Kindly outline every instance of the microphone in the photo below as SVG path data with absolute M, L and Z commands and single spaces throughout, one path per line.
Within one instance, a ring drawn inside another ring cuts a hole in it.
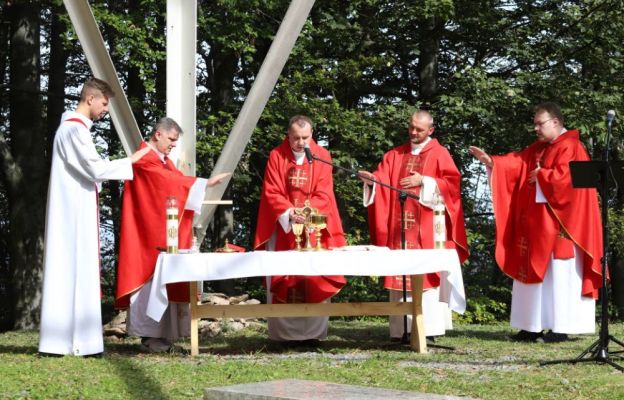
M 615 111 L 613 110 L 609 110 L 607 114 L 607 120 L 608 128 L 610 129 L 612 125 L 613 121 L 615 117 Z
M 307 142 L 304 146 L 304 152 L 309 164 L 310 164 L 313 162 L 314 158 L 312 154 L 308 143 Z

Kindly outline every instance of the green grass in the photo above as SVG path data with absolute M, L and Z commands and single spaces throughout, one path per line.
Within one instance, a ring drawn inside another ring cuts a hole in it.
M 189 341 L 177 343 L 185 350 L 163 355 L 140 354 L 138 338 L 130 338 L 120 343 L 105 342 L 106 352 L 102 359 L 69 357 L 55 358 L 40 357 L 37 353 L 38 332 L 8 332 L 0 335 L 0 399 L 170 399 L 201 398 L 206 387 L 282 379 L 303 379 L 488 399 L 624 399 L 624 375 L 608 365 L 591 362 L 576 364 L 562 364 L 540 367 L 540 361 L 575 357 L 596 339 L 598 335 L 574 336 L 572 341 L 555 344 L 531 344 L 510 342 L 506 337 L 513 332 L 506 324 L 482 326 L 459 325 L 436 343 L 452 347 L 456 350 L 430 349 L 429 354 L 415 354 L 408 347 L 388 341 L 387 323 L 380 319 L 345 320 L 338 319 L 331 322 L 330 335 L 317 349 L 290 349 L 266 340 L 265 326 L 200 340 L 202 354 L 194 359 L 188 356 Z M 610 325 L 611 334 L 622 341 L 624 337 L 624 323 Z M 621 350 L 612 342 L 610 350 Z

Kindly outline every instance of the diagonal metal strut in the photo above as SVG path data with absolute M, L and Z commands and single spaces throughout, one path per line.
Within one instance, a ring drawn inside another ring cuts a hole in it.
M 288 58 L 314 3 L 314 0 L 292 0 L 250 91 L 246 99 L 214 168 L 212 175 L 224 172 L 234 171 L 240 160 L 250 139 L 254 129 L 265 107 Z M 203 206 L 198 221 L 201 226 L 198 239 L 200 244 L 204 237 L 207 226 L 214 214 L 217 205 L 208 204 Z M 230 178 L 222 184 L 206 190 L 205 201 L 221 200 Z

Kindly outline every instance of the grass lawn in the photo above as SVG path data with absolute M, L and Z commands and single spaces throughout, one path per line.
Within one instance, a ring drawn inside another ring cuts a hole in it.
M 404 345 L 389 342 L 386 322 L 381 317 L 356 320 L 331 320 L 330 335 L 318 348 L 287 348 L 266 340 L 266 325 L 201 340 L 201 356 L 194 358 L 188 357 L 189 341 L 179 341 L 181 350 L 162 355 L 140 353 L 138 338 L 129 338 L 119 343 L 105 342 L 106 353 L 103 358 L 41 357 L 37 354 L 38 332 L 8 332 L 0 335 L 0 399 L 200 399 L 206 387 L 282 379 L 303 379 L 488 399 L 624 399 L 624 374 L 605 364 L 588 363 L 539 366 L 540 361 L 576 357 L 597 338 L 597 334 L 589 336 L 573 336 L 571 341 L 555 344 L 512 343 L 506 337 L 514 332 L 506 325 L 458 325 L 443 338 L 437 340 L 437 345 L 454 346 L 455 350 L 431 349 L 428 355 L 416 354 Z M 620 340 L 624 340 L 624 323 L 610 325 L 610 333 Z M 612 341 L 610 351 L 621 350 Z

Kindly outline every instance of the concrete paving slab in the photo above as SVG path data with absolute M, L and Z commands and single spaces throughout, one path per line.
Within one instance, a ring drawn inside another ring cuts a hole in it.
M 470 398 L 386 389 L 307 380 L 289 379 L 227 386 L 206 388 L 204 392 L 204 400 L 272 400 L 277 399 L 300 400 L 332 400 L 336 399 L 347 400 L 389 399 L 396 400 L 466 400 Z

